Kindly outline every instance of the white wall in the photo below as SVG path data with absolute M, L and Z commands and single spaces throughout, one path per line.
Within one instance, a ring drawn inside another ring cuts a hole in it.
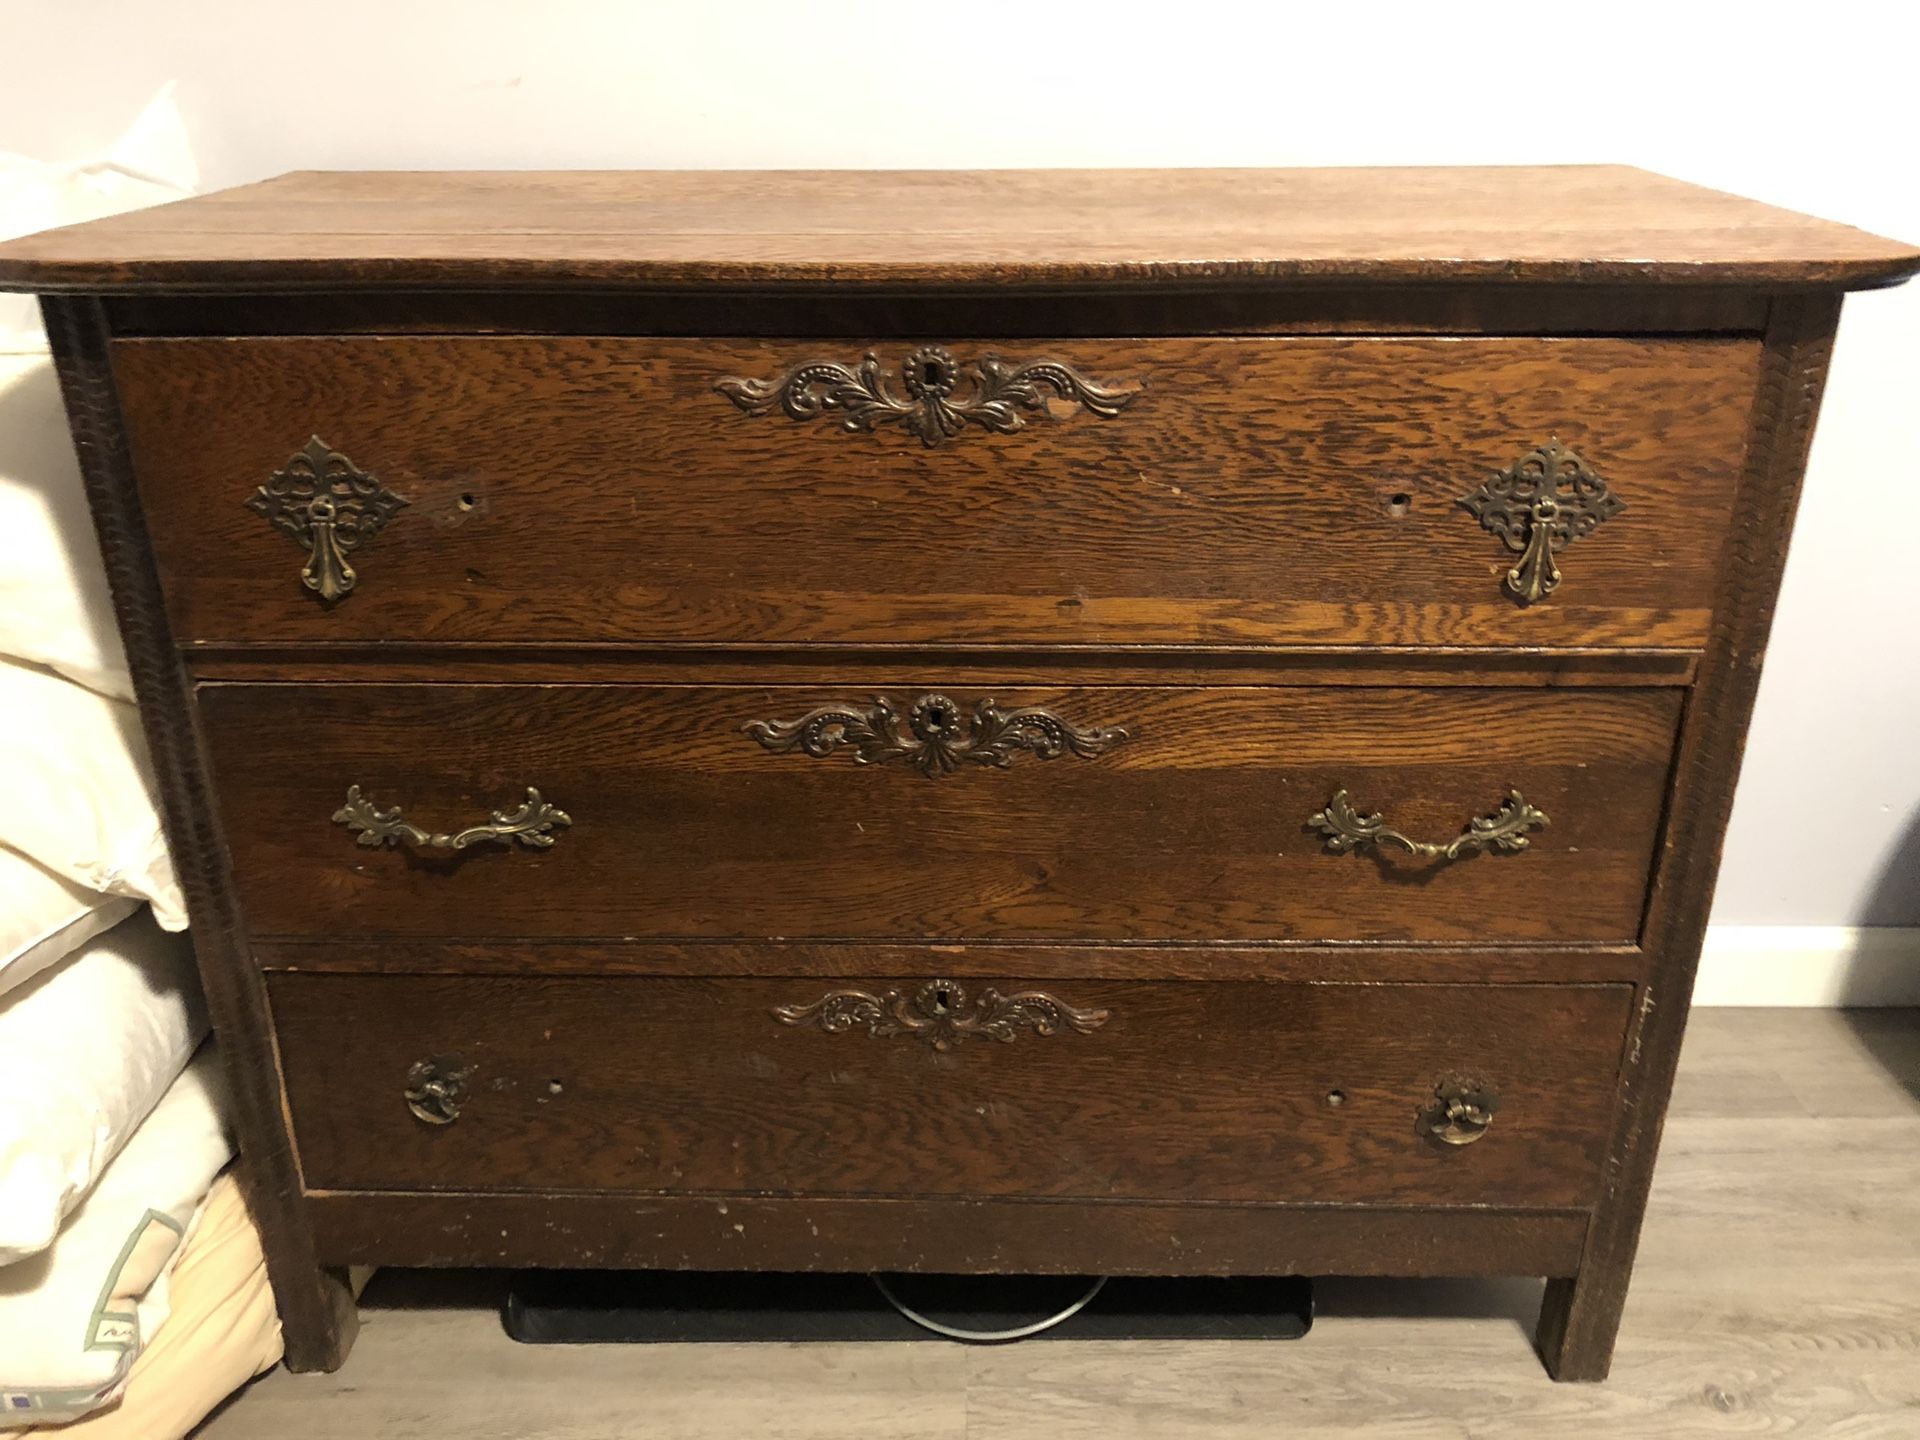
M 106 144 L 171 77 L 212 187 L 305 167 L 981 166 L 1627 162 L 1920 241 L 1911 7 L 1895 3 L 1729 4 L 1184 4 L 1091 0 L 641 3 L 361 0 L 299 5 L 260 0 L 11 0 L 0 12 L 13 43 L 0 72 L 0 149 L 77 159 Z M 1715 920 L 1743 925 L 1920 926 L 1920 602 L 1920 450 L 1905 428 L 1920 399 L 1920 285 L 1850 301 L 1735 816 Z

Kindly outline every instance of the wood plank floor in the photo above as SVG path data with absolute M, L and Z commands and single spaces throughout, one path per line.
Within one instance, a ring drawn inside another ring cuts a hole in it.
M 202 1440 L 420 1440 L 642 1440 L 918 1440 L 1126 1440 L 1130 1437 L 1445 1440 L 1786 1435 L 1872 1440 L 1920 1437 L 1920 1011 L 1701 1010 L 1693 1016 L 1613 1378 L 1601 1387 L 1549 1383 L 1528 1347 L 1539 1283 L 1323 1281 L 1315 1329 L 1301 1342 L 1034 1344 L 979 1349 L 944 1342 L 830 1346 L 521 1347 L 504 1338 L 498 1318 L 499 1276 L 387 1272 L 373 1281 L 359 1346 L 337 1376 L 270 1374 L 203 1426 Z

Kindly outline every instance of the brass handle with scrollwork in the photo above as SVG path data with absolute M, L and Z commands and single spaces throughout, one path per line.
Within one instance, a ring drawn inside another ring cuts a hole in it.
M 529 786 L 525 800 L 517 809 L 493 811 L 490 822 L 453 832 L 431 832 L 405 821 L 398 806 L 383 811 L 366 798 L 357 784 L 349 787 L 345 803 L 331 818 L 355 832 L 356 844 L 371 848 L 389 844 L 407 843 L 424 848 L 462 850 L 480 841 L 514 842 L 540 850 L 552 846 L 556 838 L 552 831 L 572 824 L 569 814 L 544 800 L 538 790 Z
M 1514 852 L 1526 849 L 1530 842 L 1526 832 L 1547 826 L 1550 818 L 1514 789 L 1495 814 L 1471 820 L 1466 830 L 1448 842 L 1419 842 L 1386 825 L 1381 814 L 1361 815 L 1349 804 L 1347 790 L 1338 790 L 1327 807 L 1310 818 L 1309 827 L 1327 835 L 1326 848 L 1334 853 L 1348 853 L 1368 847 L 1394 846 L 1422 859 L 1452 861 L 1483 850 Z
M 1436 1084 L 1433 1101 L 1420 1113 L 1419 1128 L 1422 1133 L 1440 1144 L 1462 1146 L 1473 1143 L 1483 1137 L 1490 1128 L 1499 1105 L 1498 1097 L 1482 1083 L 1457 1077 L 1449 1077 Z

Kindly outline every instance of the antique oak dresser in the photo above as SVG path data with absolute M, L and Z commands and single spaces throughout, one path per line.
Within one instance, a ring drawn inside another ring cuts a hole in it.
M 1604 1377 L 1622 1308 L 1754 691 L 1842 293 L 1904 279 L 1920 250 L 1626 168 L 949 173 L 303 174 L 0 246 L 0 285 L 41 293 L 145 717 L 295 1368 L 337 1366 L 355 1328 L 341 1269 L 360 1264 L 970 1272 L 1547 1276 L 1538 1346 L 1560 1379 Z

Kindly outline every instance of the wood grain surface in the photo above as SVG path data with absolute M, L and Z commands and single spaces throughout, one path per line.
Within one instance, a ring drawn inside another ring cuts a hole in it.
M 1767 297 L 1741 288 L 1609 283 L 1551 288 L 1480 282 L 1279 286 L 1227 281 L 1215 284 L 1081 285 L 1050 287 L 851 286 L 827 287 L 766 283 L 682 289 L 653 287 L 609 289 L 202 292 L 114 291 L 103 297 L 115 334 L 128 337 L 427 333 L 790 337 L 862 334 L 913 337 L 992 336 L 1001 339 L 1217 334 L 1754 335 L 1766 328 Z
M 1121 647 L 940 647 L 939 666 L 945 684 L 988 689 L 1071 685 L 1286 686 L 1526 688 L 1684 686 L 1694 678 L 1699 652 L 1655 649 L 1502 650 L 1467 647 L 1400 648 L 1326 647 Z M 463 684 L 614 684 L 656 680 L 684 683 L 779 685 L 844 681 L 862 691 L 921 686 L 927 673 L 928 647 L 880 644 L 839 647 L 732 646 L 639 648 L 620 646 L 522 648 L 389 641 L 320 648 L 184 646 L 190 671 L 197 680 L 284 683 L 443 683 L 454 666 Z
M 626 283 L 1027 283 L 1256 280 L 1732 283 L 1864 285 L 1893 281 L 1920 268 L 1920 251 L 1901 243 L 1623 166 L 1272 169 L 724 172 L 306 172 L 0 246 L 0 286 L 40 289 L 217 285 L 238 288 Z
M 1640 983 L 1655 959 L 1635 945 L 1575 946 L 1537 942 L 1412 944 L 1332 942 L 1245 942 L 1241 943 L 1089 942 L 682 941 L 438 940 L 335 940 L 312 937 L 255 942 L 253 959 L 261 970 L 349 974 L 710 977 L 739 976 L 888 977 L 910 975 L 993 979 L 1011 973 L 1046 979 L 1552 984 Z
M 955 359 L 1064 360 L 1101 385 L 1142 389 L 1119 415 L 1102 419 L 1063 401 L 1013 435 L 969 430 L 932 449 L 901 427 L 850 435 L 833 420 L 744 415 L 713 386 L 729 376 L 769 380 L 814 359 L 856 364 L 871 348 L 896 373 L 912 344 L 860 338 L 831 341 L 415 336 L 120 341 L 113 351 L 137 468 L 176 632 L 186 643 L 491 642 L 1312 645 L 1687 648 L 1704 641 L 1747 435 L 1760 348 L 1753 339 L 1260 339 L 956 341 Z M 1562 588 L 1533 606 L 1517 605 L 1501 582 L 1516 557 L 1457 501 L 1555 436 L 1603 475 L 1626 509 L 1562 552 Z M 353 559 L 360 586 L 329 608 L 299 583 L 306 553 L 244 503 L 315 434 L 409 502 Z
M 1244 1204 L 997 1199 L 871 1198 L 616 1193 L 413 1190 L 313 1193 L 306 1202 L 319 1246 L 332 1263 L 459 1267 L 866 1271 L 999 1274 L 1364 1275 L 1559 1275 L 1577 1265 L 1589 1212 L 1514 1207 Z
M 277 975 L 268 984 L 303 1176 L 309 1190 L 548 1190 L 1580 1207 L 1596 1197 L 1631 988 L 1049 982 L 1047 994 L 1107 1019 L 1090 1032 L 963 1038 L 942 1054 L 921 1037 L 780 1023 L 775 1007 L 812 1003 L 838 986 L 819 979 L 550 979 Z M 1491 1129 L 1470 1145 L 1441 1145 L 1419 1131 L 1417 1117 L 1448 1077 L 1467 1077 L 1499 1098 Z M 402 1095 L 414 1062 L 445 1054 L 470 1066 L 469 1095 L 457 1121 L 436 1127 L 413 1118 Z M 1004 976 L 992 987 L 1008 997 L 1036 987 Z M 857 988 L 884 996 L 889 983 L 865 978 Z
M 743 727 L 873 697 L 813 687 L 203 685 L 198 700 L 232 844 L 233 876 L 256 936 L 863 938 L 1212 940 L 1245 939 L 1629 942 L 1637 937 L 1681 697 L 1676 690 L 1155 689 L 1120 687 L 996 692 L 1001 707 L 1042 706 L 1077 726 L 1124 726 L 1130 737 L 1096 758 L 1021 756 L 1004 770 L 974 764 L 935 779 L 902 762 L 861 766 L 851 754 L 769 753 Z M 1344 787 L 1355 805 L 1421 840 L 1449 841 L 1517 789 L 1552 819 L 1523 852 L 1432 862 L 1403 855 L 1333 854 L 1308 822 Z M 350 785 L 435 832 L 479 823 L 535 786 L 574 820 L 547 851 L 482 844 L 458 853 L 364 848 L 334 819 Z M 967 713 L 986 695 L 959 689 L 950 698 Z M 899 690 L 891 699 L 904 716 L 917 695 Z
M 1920 250 L 1625 169 L 716 175 L 303 175 L 0 247 L 0 284 L 85 292 L 47 309 L 216 1016 L 245 1086 L 238 1121 L 294 1366 L 338 1365 L 354 1318 L 325 1261 L 935 1266 L 945 1226 L 954 1268 L 1295 1269 L 1549 1274 L 1537 1342 L 1557 1378 L 1599 1379 L 1612 1353 L 1841 288 L 1891 283 L 1920 268 Z M 1017 433 L 919 440 L 738 413 L 714 382 L 877 352 L 886 368 L 927 342 L 976 360 L 1061 361 L 1139 396 L 1112 419 L 1053 403 Z M 1113 753 L 946 776 L 761 750 L 742 725 L 937 689 L 1132 732 Z M 780 1027 L 769 1012 L 832 984 L 907 985 L 943 967 L 966 986 L 1033 984 L 1111 1013 L 1103 1027 L 936 1053 L 916 1039 Z M 1512 557 L 1456 501 L 1550 437 L 1593 463 L 1627 508 L 1561 554 L 1562 588 L 1524 609 L 1499 588 Z M 317 433 L 410 502 L 354 559 L 361 588 L 329 610 L 298 585 L 303 552 L 245 507 L 252 491 Z M 1446 840 L 1516 787 L 1554 819 L 1527 851 L 1438 866 L 1328 853 L 1305 821 L 1339 790 L 1419 839 Z M 435 831 L 475 823 L 538 785 L 577 819 L 552 850 L 369 851 L 330 819 L 351 783 Z M 1436 1080 L 1472 1066 L 1505 1101 L 1486 1140 L 1442 1152 L 1411 1123 Z M 432 1131 L 405 1112 L 406 1067 L 458 1045 L 481 1062 L 468 1115 Z M 1796 1144 L 1792 1184 L 1853 1226 L 1849 1124 Z M 1773 1265 L 1805 1231 L 1742 1231 L 1740 1205 L 1702 1207 Z M 1484 1396 L 1483 1367 L 1450 1358 L 1442 1385 Z M 1742 1089 L 1775 1122 L 1778 1076 Z
M 1689 1025 L 1617 1359 L 1607 1385 L 1548 1385 L 1523 1340 L 1541 1298 L 1538 1280 L 1318 1279 L 1314 1329 L 1302 1343 L 1164 1342 L 801 1345 L 521 1346 L 506 1337 L 498 1317 L 507 1275 L 383 1271 L 364 1298 L 369 1324 L 347 1370 L 334 1378 L 270 1374 L 212 1420 L 201 1440 L 417 1440 L 422 1431 L 549 1440 L 662 1432 L 686 1440 L 1132 1440 L 1543 1440 L 1723 1440 L 1730 1435 L 1909 1440 L 1920 1403 L 1920 1239 L 1911 1220 L 1920 1182 L 1920 1011 L 1705 1009 Z M 514 1242 L 532 1245 L 553 1226 L 611 1245 L 671 1223 L 642 1204 L 590 1226 L 571 1202 L 504 1196 L 470 1199 L 457 1238 L 481 1247 L 510 1226 Z M 324 1238 L 398 1236 L 403 1205 L 441 1204 L 418 1195 L 393 1202 L 312 1200 Z M 1389 1224 L 1381 1211 L 1256 1209 L 1223 1211 L 1264 1230 L 1276 1250 L 1322 1217 Z M 1518 1239 L 1459 1230 L 1431 1261 L 1471 1260 Z M 1153 1217 L 1181 1237 L 1206 1220 L 1191 1212 Z M 745 1204 L 731 1201 L 734 1214 L 710 1221 L 716 1247 Z M 772 1220 L 748 1208 L 747 1244 Z M 1109 1226 L 1146 1207 L 1106 1207 Z M 927 1228 L 922 1243 L 937 1251 L 942 1231 Z M 358 1204 L 353 1223 L 331 1210 Z

